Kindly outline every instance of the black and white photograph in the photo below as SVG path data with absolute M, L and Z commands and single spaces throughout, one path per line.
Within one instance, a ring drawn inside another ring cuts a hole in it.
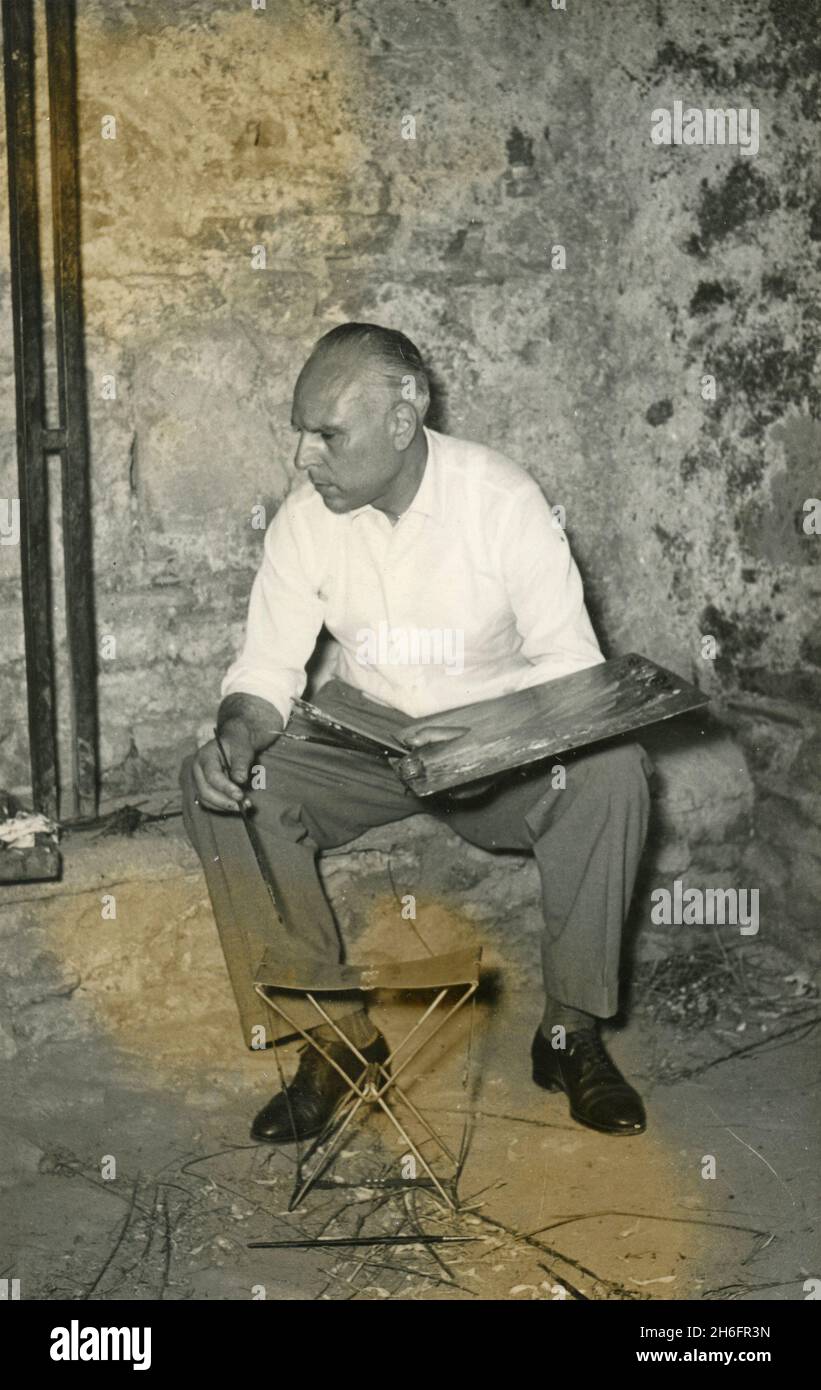
M 1 0 L 3 103 L 0 217 L 0 1301 L 40 1305 L 36 1355 L 46 1376 L 73 1362 L 168 1371 L 180 1303 L 220 1304 L 214 1327 L 279 1330 L 241 1302 L 631 1304 L 616 1311 L 545 1315 L 566 1363 L 626 1371 L 643 1363 L 786 1365 L 775 1305 L 821 1300 L 819 1086 L 821 839 L 821 9 L 809 0 Z

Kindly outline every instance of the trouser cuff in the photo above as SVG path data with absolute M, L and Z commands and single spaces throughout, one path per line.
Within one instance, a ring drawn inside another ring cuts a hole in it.
M 366 1047 L 376 1039 L 378 1030 L 364 1007 L 355 1011 L 335 1020 L 336 1027 L 358 1048 Z M 338 1041 L 338 1035 L 327 1023 L 310 1030 L 312 1036 L 325 1043 Z

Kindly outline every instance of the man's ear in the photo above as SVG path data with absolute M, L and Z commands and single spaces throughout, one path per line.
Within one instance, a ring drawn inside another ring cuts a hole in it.
M 419 418 L 415 408 L 409 401 L 401 401 L 394 406 L 393 417 L 393 439 L 394 447 L 397 452 L 403 451 L 409 447 L 416 435 L 419 425 Z

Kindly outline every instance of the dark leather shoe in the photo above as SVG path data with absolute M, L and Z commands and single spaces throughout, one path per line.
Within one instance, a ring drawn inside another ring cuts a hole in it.
M 342 1077 L 310 1044 L 305 1045 L 295 1078 L 285 1091 L 278 1092 L 254 1118 L 250 1136 L 256 1140 L 273 1144 L 283 1144 L 311 1138 L 320 1133 L 347 1090 Z M 323 1043 L 324 1049 L 354 1081 L 363 1071 L 361 1063 L 342 1042 Z M 389 1046 L 380 1032 L 371 1044 L 357 1048 L 369 1063 L 384 1063 L 389 1055 Z
M 571 1116 L 578 1122 L 601 1132 L 616 1135 L 637 1135 L 646 1129 L 646 1117 L 641 1098 L 620 1073 L 607 1052 L 596 1029 L 567 1033 L 565 1050 L 554 1049 L 538 1028 L 532 1044 L 533 1081 L 546 1090 L 563 1090 L 569 1098 Z

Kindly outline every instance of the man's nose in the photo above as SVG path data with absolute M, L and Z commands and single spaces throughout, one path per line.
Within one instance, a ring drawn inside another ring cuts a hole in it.
M 306 472 L 317 460 L 317 440 L 311 438 L 306 432 L 302 432 L 297 443 L 294 462 L 297 469 Z

